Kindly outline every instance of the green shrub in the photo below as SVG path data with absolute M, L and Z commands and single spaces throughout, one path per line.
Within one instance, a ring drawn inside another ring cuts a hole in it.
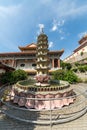
M 10 83 L 12 81 L 13 75 L 12 77 L 12 72 L 7 72 L 2 74 L 0 79 L 2 84 Z
M 73 66 L 69 63 L 65 63 L 67 64 L 65 65 L 67 70 L 70 70 L 72 67 Z
M 74 83 L 79 81 L 78 77 L 73 71 L 69 71 L 65 70 L 67 71 L 63 70 L 58 70 L 54 72 L 53 73 L 53 79 L 58 80 L 64 80 L 69 82 L 70 83 Z
M 20 80 L 24 80 L 27 79 L 27 73 L 23 70 L 16 70 L 12 72 L 7 72 L 3 74 L 2 74 L 1 78 L 1 82 L 2 84 L 11 83 L 15 83 Z
M 58 71 L 54 71 L 53 74 L 53 79 L 58 80 L 63 80 L 65 76 L 65 70 L 56 70 Z
M 60 64 L 63 70 L 64 69 L 70 70 L 72 67 L 73 66 L 69 63 L 66 63 L 62 61 L 61 60 Z
M 13 82 L 15 83 L 19 81 L 19 80 L 23 80 L 27 79 L 27 73 L 23 70 L 19 70 L 21 69 L 17 70 L 12 73 L 13 77 Z
M 74 83 L 78 82 L 78 76 L 72 71 L 67 71 L 65 75 L 65 76 L 64 80 L 68 81 L 70 83 Z

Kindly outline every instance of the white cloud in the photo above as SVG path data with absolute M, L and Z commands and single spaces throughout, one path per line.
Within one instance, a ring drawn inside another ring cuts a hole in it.
M 53 31 L 56 31 L 57 29 L 58 28 L 56 24 L 54 25 L 53 26 L 51 30 Z
M 56 17 L 61 18 L 61 17 L 66 19 L 66 18 L 70 19 L 71 16 L 71 18 L 76 17 L 77 19 L 77 16 L 85 15 L 86 12 L 87 14 L 87 4 L 79 4 L 79 1 L 78 0 L 76 1 L 65 0 L 67 1 L 63 0 L 62 0 L 53 4 L 55 4 L 55 6 L 52 6 L 52 9 Z
M 62 36 L 61 35 L 60 40 L 64 40 L 66 38 Z
M 63 26 L 65 22 L 64 18 L 63 20 L 58 21 L 58 26 Z
M 53 42 L 51 42 L 53 41 L 49 42 L 49 48 L 52 48 L 53 46 Z
M 65 21 L 66 20 L 62 20 L 56 21 L 58 20 L 54 19 L 52 25 L 53 23 L 52 29 L 51 27 L 51 31 L 56 31 L 57 29 L 60 34 L 61 29 L 60 28 L 64 25 Z
M 56 31 L 58 28 L 59 27 L 55 24 L 54 24 L 51 30 L 52 31 Z
M 51 24 L 53 18 L 55 18 L 53 21 L 51 29 L 52 32 L 56 31 L 60 34 L 58 35 L 64 34 L 63 27 L 65 24 L 65 20 L 67 20 L 73 18 L 77 18 L 77 20 L 79 16 L 85 16 L 86 18 L 87 10 L 87 4 L 83 4 L 85 3 L 84 0 L 82 5 L 79 1 L 80 0 L 72 0 L 74 1 L 66 0 L 54 0 L 56 1 L 50 0 L 40 0 L 35 3 L 35 1 L 33 0 L 31 2 L 27 0 L 25 1 L 21 1 L 20 4 L 18 4 L 14 5 L 14 1 L 12 5 L 11 4 L 7 6 L 1 6 L 1 1 L 0 4 L 0 29 L 1 31 L 0 36 L 1 36 L 0 41 L 0 45 L 3 44 L 9 44 L 10 41 L 11 41 L 11 43 L 15 45 L 15 43 L 20 44 L 19 41 L 22 41 L 24 44 L 26 40 L 27 41 L 32 39 L 32 35 L 34 35 L 34 33 L 36 25 L 37 25 L 41 28 L 40 29 L 44 27 L 44 24 L 40 24 L 42 23 L 45 23 L 48 31 L 49 26 L 48 23 Z M 3 40 L 7 39 L 10 40 L 7 42 Z M 39 34 L 41 30 L 38 29 L 38 34 Z M 50 48 L 53 44 L 54 43 L 50 43 Z M 3 36 L 3 38 L 2 39 L 1 33 Z M 39 26 L 38 23 L 40 23 Z M 21 39 L 23 40 L 18 40 Z M 62 37 L 61 39 L 63 39 Z M 16 41 L 18 42 L 15 42 Z
M 70 16 L 75 16 L 73 17 L 80 16 L 86 13 L 87 9 L 87 5 L 83 5 L 81 6 L 76 7 L 78 6 L 76 6 L 71 8 L 70 11 L 69 11 L 64 15 L 67 16 L 69 17 Z
M 51 27 L 51 31 L 56 31 L 58 28 L 58 24 L 57 20 L 54 19 L 52 25 L 53 23 L 52 29 Z
M 17 12 L 18 14 L 19 9 L 20 11 L 21 5 L 15 5 L 17 6 L 14 5 L 12 6 L 0 6 L 0 17 L 3 17 L 4 18 L 8 16 L 15 15 Z
M 81 38 L 85 35 L 87 34 L 87 31 L 85 31 L 78 34 L 79 39 L 80 38 Z

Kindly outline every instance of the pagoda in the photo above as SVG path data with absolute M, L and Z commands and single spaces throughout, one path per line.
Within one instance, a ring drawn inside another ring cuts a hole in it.
M 39 86 L 48 86 L 51 84 L 48 83 L 50 78 L 48 74 L 49 67 L 49 63 L 48 52 L 49 52 L 48 47 L 48 38 L 46 34 L 45 35 L 42 28 L 42 31 L 38 37 L 37 40 L 37 47 L 36 52 L 37 64 L 36 68 L 37 72 L 37 75 L 35 77 L 37 81 L 36 85 Z
M 48 51 L 48 39 L 47 35 L 43 33 L 43 30 L 39 36 L 38 35 L 37 44 L 37 56 L 36 54 L 37 60 L 37 64 L 36 68 L 37 72 L 37 75 L 48 75 L 49 66 L 48 53 L 49 49 Z

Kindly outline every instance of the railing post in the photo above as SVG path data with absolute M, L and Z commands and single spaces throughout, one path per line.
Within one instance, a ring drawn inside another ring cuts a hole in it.
M 52 130 L 52 114 L 51 103 L 51 98 L 49 99 L 50 101 L 50 130 Z

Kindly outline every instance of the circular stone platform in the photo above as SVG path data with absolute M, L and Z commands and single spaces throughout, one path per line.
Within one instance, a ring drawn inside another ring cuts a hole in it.
M 86 100 L 84 96 L 84 93 L 82 93 L 76 89 L 72 90 L 77 94 L 73 97 L 75 99 L 74 102 L 67 106 L 68 105 L 66 105 L 61 108 L 57 108 L 53 109 L 51 106 L 49 109 L 34 109 L 30 108 L 26 109 L 25 107 L 18 106 L 17 104 L 13 104 L 13 98 L 12 101 L 7 100 L 3 100 L 3 94 L 7 93 L 7 91 L 9 91 L 11 87 L 11 86 L 5 87 L 7 88 L 5 88 L 1 91 L 2 95 L 2 97 L 1 101 L 2 101 L 4 105 L 3 104 L 2 110 L 6 115 L 10 117 L 21 121 L 34 123 L 37 124 L 50 124 L 50 123 L 52 124 L 61 123 L 73 120 L 81 116 L 85 113 L 86 113 L 86 111 L 85 100 Z M 53 103 L 53 98 L 51 99 L 44 100 L 47 102 L 47 105 L 49 100 L 50 100 L 52 104 Z M 54 100 L 55 101 L 58 99 L 56 98 Z M 36 102 L 37 104 L 37 100 L 35 100 Z M 8 93 L 7 96 L 9 97 Z M 64 101 L 63 99 L 60 100 Z M 38 117 L 38 121 L 37 119 Z

